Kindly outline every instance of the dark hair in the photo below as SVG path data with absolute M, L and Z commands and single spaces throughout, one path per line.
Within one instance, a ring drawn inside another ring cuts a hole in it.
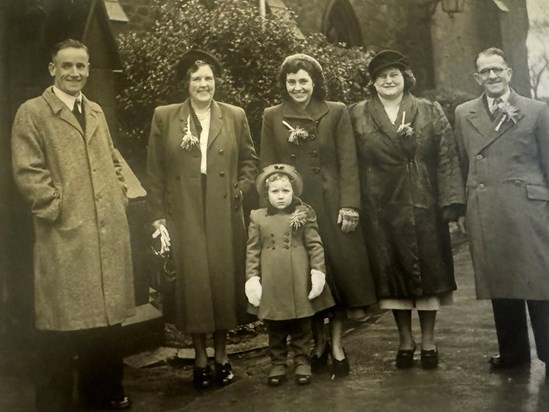
M 68 48 L 74 48 L 81 49 L 85 50 L 89 58 L 89 52 L 87 46 L 82 43 L 79 41 L 72 39 L 67 39 L 63 41 L 55 44 L 52 49 L 51 52 L 51 56 L 52 60 L 53 60 L 60 50 Z
M 314 87 L 312 95 L 315 99 L 322 100 L 326 95 L 326 87 L 323 73 L 310 62 L 302 59 L 295 59 L 283 65 L 280 70 L 278 78 L 280 89 L 281 87 L 281 94 L 284 100 L 290 99 L 286 86 L 287 75 L 291 73 L 296 73 L 301 69 L 307 72 L 311 78 L 314 84 Z
M 403 69 L 396 66 L 390 67 L 384 68 L 384 70 L 388 68 L 397 68 L 401 73 L 403 77 L 404 81 L 404 87 L 403 89 L 404 93 L 409 92 L 414 87 L 416 83 L 416 79 L 411 69 Z M 377 95 L 377 91 L 375 88 L 374 83 L 377 77 L 371 79 L 367 87 L 372 95 Z
M 205 66 L 210 67 L 214 76 L 214 80 L 217 85 L 218 80 L 219 80 L 216 68 L 212 65 L 202 60 L 196 60 L 186 71 L 183 75 L 182 81 L 183 83 L 183 94 L 184 98 L 187 98 L 189 94 L 188 89 L 189 89 L 190 79 L 192 74 L 199 70 L 200 67 Z
M 475 69 L 479 68 L 478 67 L 477 65 L 478 59 L 482 56 L 500 56 L 504 61 L 506 65 L 508 65 L 504 52 L 500 49 L 495 47 L 491 47 L 478 53 L 475 58 L 474 63 Z

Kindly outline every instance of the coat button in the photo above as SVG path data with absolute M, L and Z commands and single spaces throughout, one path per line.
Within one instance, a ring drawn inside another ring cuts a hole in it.
M 484 190 L 485 189 L 485 185 L 481 183 L 481 184 L 478 185 L 478 189 L 480 190 Z
M 219 175 L 223 177 L 224 175 L 225 177 L 225 172 L 221 171 L 220 173 L 219 171 Z
M 320 168 L 318 167 L 313 167 L 312 170 L 314 173 L 318 173 L 320 172 Z
M 513 183 L 517 186 L 521 186 L 522 184 L 523 183 L 519 180 L 515 180 Z
M 284 250 L 285 249 L 289 249 L 289 246 L 287 245 L 283 245 Z
M 219 149 L 218 152 L 221 156 L 224 152 L 223 149 Z
M 290 157 L 293 159 L 297 158 L 296 157 L 296 155 L 292 153 L 291 155 L 290 153 Z
M 477 161 L 478 160 L 482 160 L 484 157 L 480 154 L 476 156 Z
M 316 134 L 314 133 L 309 133 L 309 138 L 312 140 L 316 139 Z
M 312 156 L 314 157 L 318 157 L 318 153 L 316 150 L 312 152 Z
M 237 185 L 239 184 L 235 183 L 233 184 L 234 188 L 237 188 L 239 186 Z

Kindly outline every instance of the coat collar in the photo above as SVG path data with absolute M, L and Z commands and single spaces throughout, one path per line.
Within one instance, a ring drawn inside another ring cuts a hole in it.
M 290 98 L 282 104 L 282 117 L 289 119 L 300 119 L 311 120 L 314 122 L 318 122 L 322 117 L 328 113 L 329 109 L 327 104 L 325 101 L 312 98 L 309 104 L 305 110 L 297 106 Z
M 498 131 L 494 130 L 502 118 L 499 117 L 493 121 L 491 120 L 485 105 L 485 96 L 483 93 L 479 98 L 475 99 L 468 113 L 465 114 L 466 118 L 479 133 L 481 137 L 475 143 L 477 153 L 484 149 L 498 139 L 510 129 L 515 126 L 514 122 L 508 120 L 502 123 Z M 517 108 L 519 103 L 518 95 L 512 89 L 508 102 Z M 516 118 L 517 124 L 524 116 L 524 114 L 519 112 L 517 119 Z
M 211 108 L 210 129 L 208 135 L 208 142 L 207 146 L 209 147 L 218 136 L 221 130 L 223 122 L 222 119 L 223 117 L 221 109 L 218 103 L 214 99 L 211 104 Z M 187 126 L 187 122 L 190 116 L 191 120 L 190 123 L 191 133 L 199 138 L 200 136 L 197 125 L 198 120 L 192 111 L 190 99 L 187 99 L 182 103 L 179 115 L 180 119 L 180 126 L 183 133 Z
M 80 132 L 84 137 L 84 131 L 70 110 L 54 93 L 52 87 L 48 87 L 44 92 L 42 96 L 50 107 L 53 113 L 60 118 L 68 123 Z M 85 138 L 87 142 L 91 139 L 98 125 L 99 112 L 83 94 L 82 105 L 84 112 L 86 125 Z

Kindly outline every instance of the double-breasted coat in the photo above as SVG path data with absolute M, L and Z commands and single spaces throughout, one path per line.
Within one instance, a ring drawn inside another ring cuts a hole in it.
M 466 179 L 467 203 L 467 226 L 476 279 L 476 293 L 479 298 L 509 298 L 539 300 L 549 300 L 549 187 L 548 183 L 549 161 L 549 110 L 546 104 L 523 97 L 512 91 L 508 102 L 519 111 L 514 121 L 507 119 L 496 132 L 495 129 L 501 118 L 491 121 L 483 101 L 484 96 L 456 107 L 456 133 L 462 166 Z
M 360 229 L 344 234 L 337 223 L 339 208 L 351 208 L 360 209 L 360 192 L 356 151 L 353 134 L 348 112 L 344 104 L 336 102 L 320 101 L 313 98 L 305 111 L 300 109 L 290 100 L 276 106 L 268 108 L 264 111 L 261 135 L 260 156 L 260 166 L 265 167 L 274 163 L 285 163 L 295 166 L 303 177 L 303 191 L 300 197 L 315 210 L 325 251 L 328 283 L 337 302 L 349 308 L 367 306 L 376 302 L 374 286 L 363 236 Z M 293 128 L 299 127 L 307 131 L 309 138 L 299 145 L 289 142 L 290 129 L 282 121 L 286 122 Z
M 445 206 L 464 204 L 464 192 L 455 139 L 451 128 L 439 104 L 420 99 L 405 92 L 395 124 L 391 123 L 377 95 L 357 104 L 350 111 L 358 149 L 363 205 L 362 220 L 379 298 L 409 298 L 444 293 L 456 289 L 448 227 L 441 217 L 441 211 Z M 402 137 L 397 134 L 397 128 L 402 122 L 403 112 L 406 120 L 415 131 L 412 137 Z
M 257 173 L 257 160 L 245 113 L 241 108 L 214 101 L 211 106 L 211 116 L 207 147 L 207 174 L 204 182 L 201 173 L 201 152 L 198 146 L 189 151 L 182 148 L 181 143 L 191 110 L 190 101 L 156 108 L 152 121 L 147 160 L 149 199 L 153 220 L 166 219 L 172 242 L 172 249 L 176 270 L 176 322 L 181 329 L 189 333 L 203 333 L 234 328 L 245 317 L 247 301 L 244 292 L 245 272 L 246 234 L 242 208 L 243 195 L 251 188 Z M 201 136 L 191 123 L 191 131 L 194 136 Z
M 113 146 L 104 114 L 100 107 L 84 97 L 83 103 L 86 125 L 84 132 L 69 108 L 48 88 L 41 96 L 26 102 L 19 108 L 14 121 L 12 139 L 12 158 L 15 181 L 23 196 L 29 203 L 32 211 L 35 235 L 34 254 L 34 276 L 36 325 L 38 329 L 64 331 L 103 327 L 120 323 L 134 311 L 134 289 L 128 225 L 125 210 L 127 203 L 126 191 L 119 161 Z
M 296 211 L 303 214 L 304 218 L 297 228 L 291 226 L 292 213 L 279 212 L 269 207 L 251 211 L 247 248 L 246 277 L 260 276 L 262 286 L 262 294 L 259 309 L 251 308 L 250 313 L 257 314 L 260 319 L 275 320 L 285 320 L 309 317 L 334 305 L 329 286 L 325 286 L 321 294 L 313 300 L 307 299 L 311 288 L 311 268 L 325 273 L 324 253 L 314 212 L 308 205 L 298 205 Z

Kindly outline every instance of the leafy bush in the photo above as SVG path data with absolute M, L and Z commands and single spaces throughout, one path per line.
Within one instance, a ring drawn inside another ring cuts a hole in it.
M 224 68 L 222 79 L 216 86 L 216 99 L 242 107 L 247 113 L 254 140 L 258 141 L 262 113 L 265 108 L 280 102 L 280 95 L 277 80 L 278 70 L 284 58 L 291 54 L 302 52 L 314 56 L 323 65 L 327 81 L 328 98 L 349 103 L 362 99 L 367 95 L 366 86 L 368 79 L 366 68 L 372 54 L 360 48 L 349 49 L 327 43 L 324 37 L 318 34 L 303 38 L 295 33 L 295 22 L 272 15 L 262 18 L 258 13 L 256 1 L 244 0 L 225 0 L 212 10 L 205 8 L 199 0 L 173 0 L 167 5 L 160 0 L 154 0 L 153 5 L 157 8 L 158 18 L 154 27 L 150 32 L 133 32 L 120 36 L 119 45 L 125 67 L 118 100 L 123 136 L 132 144 L 146 145 L 149 126 L 154 108 L 159 105 L 181 101 L 181 84 L 175 81 L 175 67 L 181 55 L 193 47 L 207 51 L 218 57 Z
M 458 105 L 465 102 L 478 97 L 462 91 L 446 88 L 439 88 L 425 91 L 420 95 L 432 101 L 436 101 L 440 103 L 450 123 L 453 128 L 455 121 L 455 110 Z

